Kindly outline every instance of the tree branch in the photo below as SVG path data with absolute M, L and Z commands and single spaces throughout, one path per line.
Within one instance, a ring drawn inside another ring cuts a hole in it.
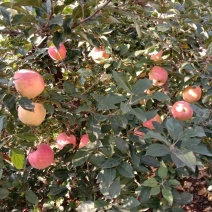
M 91 19 L 97 14 L 112 1 L 110 0 L 107 1 L 98 9 L 92 14 L 88 17 L 77 23 L 73 24 L 74 25 L 70 28 L 73 29 L 80 25 L 81 24 L 82 24 L 90 20 Z
M 4 29 L 0 31 L 0 34 L 7 34 L 13 36 L 17 36 L 18 35 L 23 34 L 23 32 L 15 30 L 10 30 Z

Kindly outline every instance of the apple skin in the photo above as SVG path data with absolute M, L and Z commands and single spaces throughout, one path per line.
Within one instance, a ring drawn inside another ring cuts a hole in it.
M 99 64 L 103 64 L 105 62 L 102 60 L 108 59 L 110 55 L 106 52 L 105 53 L 104 47 L 99 47 L 101 48 L 94 47 L 91 51 L 88 56 L 91 57 L 93 58 L 91 59 L 93 59 L 95 63 Z
M 51 165 L 54 159 L 54 153 L 51 147 L 47 144 L 41 143 L 43 144 L 38 145 L 37 150 L 28 154 L 28 160 L 31 166 L 36 169 L 44 169 Z
M 36 97 L 42 93 L 45 87 L 44 81 L 42 76 L 39 73 L 32 70 L 24 69 L 22 69 L 16 72 L 15 73 L 13 79 L 14 77 L 14 81 L 15 89 L 24 97 L 30 98 L 34 98 Z
M 66 55 L 66 46 L 65 48 L 64 44 L 61 43 L 59 46 L 59 48 L 58 50 L 56 46 L 49 46 L 48 51 L 49 56 L 54 60 L 60 61 L 64 59 L 65 59 Z
M 135 133 L 133 134 L 142 138 L 144 137 L 145 133 L 144 133 L 140 131 L 138 131 L 138 128 L 135 128 L 133 133 Z
M 186 121 L 192 118 L 193 114 L 193 109 L 191 108 L 189 103 L 185 101 L 178 101 L 173 104 L 175 105 L 173 105 L 171 110 L 173 117 L 181 121 Z
M 161 50 L 155 54 L 150 55 L 150 59 L 156 62 L 162 60 L 162 58 L 163 50 Z
M 198 86 L 190 86 L 186 87 L 183 91 L 183 97 L 184 101 L 188 102 L 189 103 L 197 102 L 197 101 L 201 99 L 202 93 L 202 89 Z
M 168 72 L 163 67 L 157 66 L 155 66 L 150 70 L 149 75 L 149 79 L 153 81 L 153 85 L 155 86 L 159 86 L 159 87 L 163 86 L 166 82 L 168 78 Z
M 73 144 L 73 146 L 76 146 L 76 137 L 73 135 L 68 136 L 65 132 L 61 133 L 57 136 L 57 145 L 59 149 L 64 149 L 62 148 L 68 144 Z
M 88 144 L 86 143 L 89 143 L 90 142 L 88 134 L 83 134 L 85 135 L 82 135 L 80 140 L 79 147 L 80 148 L 82 148 Z
M 43 105 L 42 103 L 33 103 L 34 105 L 34 110 L 33 112 L 26 110 L 20 106 L 18 108 L 18 117 L 22 123 L 27 124 L 25 125 L 35 126 L 39 126 L 45 119 L 46 114 L 46 110 Z
M 157 113 L 156 116 L 149 120 L 143 123 L 143 126 L 152 130 L 155 129 L 152 122 L 154 121 L 155 122 L 162 123 L 162 119 L 161 118 Z

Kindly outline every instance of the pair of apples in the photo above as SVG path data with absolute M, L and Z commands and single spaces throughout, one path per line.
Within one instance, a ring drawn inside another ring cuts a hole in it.
M 189 86 L 184 89 L 182 93 L 183 99 L 184 101 L 176 101 L 172 107 L 171 112 L 173 116 L 174 117 L 179 120 L 184 121 L 191 119 L 193 115 L 193 110 L 190 105 L 189 103 L 192 103 L 197 101 L 201 99 L 202 92 L 201 88 L 198 86 Z M 168 78 L 168 75 L 167 71 L 163 68 L 159 66 L 155 66 L 150 70 L 149 75 L 149 79 L 152 80 L 154 86 L 159 86 L 159 87 L 163 86 L 166 82 Z M 161 49 L 160 51 L 154 54 L 150 55 L 150 59 L 156 62 L 162 60 L 162 56 L 163 52 Z
M 94 47 L 91 51 L 88 56 L 92 58 L 93 59 L 95 63 L 100 64 L 104 63 L 104 60 L 109 58 L 110 55 L 106 52 L 105 53 L 104 47 L 99 47 L 101 48 Z M 66 48 L 62 43 L 59 45 L 59 49 L 58 49 L 54 46 L 50 46 L 48 49 L 48 53 L 50 57 L 54 60 L 60 61 L 64 59 L 65 59 L 66 55 Z
M 28 156 L 28 160 L 31 166 L 36 169 L 44 169 L 51 165 L 53 163 L 54 159 L 54 153 L 52 149 L 49 144 L 40 143 L 42 144 L 38 145 L 37 150 L 34 151 L 29 153 Z M 58 148 L 61 149 L 66 145 L 69 144 L 73 144 L 73 146 L 76 146 L 76 137 L 73 135 L 68 136 L 65 132 L 59 134 L 56 141 L 57 143 Z M 82 148 L 86 146 L 89 142 L 90 141 L 88 135 L 89 134 L 83 134 L 80 140 L 79 147 L 77 148 Z

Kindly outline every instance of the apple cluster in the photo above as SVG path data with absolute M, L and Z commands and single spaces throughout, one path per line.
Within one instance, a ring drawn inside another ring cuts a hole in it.
M 15 73 L 13 78 L 16 91 L 22 96 L 31 99 L 38 97 L 43 91 L 45 87 L 44 81 L 42 76 L 38 72 L 31 70 L 25 69 L 21 69 Z M 28 155 L 28 160 L 31 166 L 36 169 L 45 169 L 53 163 L 54 159 L 54 152 L 50 145 L 42 143 L 37 146 L 36 151 L 31 151 Z M 46 110 L 42 103 L 33 102 L 34 106 L 34 110 L 30 111 L 25 109 L 20 106 L 18 108 L 18 116 L 20 121 L 25 124 L 31 126 L 38 126 L 45 120 L 46 114 Z M 60 44 L 58 49 L 54 46 L 50 46 L 48 49 L 48 53 L 50 57 L 54 60 L 60 61 L 66 58 L 66 49 L 64 44 Z M 65 145 L 69 144 L 73 144 L 74 148 L 76 145 L 76 138 L 73 134 L 68 136 L 64 131 L 63 133 L 59 134 L 57 138 L 57 145 L 59 149 L 62 149 Z M 78 148 L 83 148 L 90 141 L 88 136 L 89 135 L 85 134 L 81 136 L 80 142 Z M 100 55 L 104 57 L 106 55 L 102 54 Z
M 42 76 L 37 72 L 32 70 L 25 69 L 21 69 L 15 73 L 13 78 L 16 91 L 20 93 L 21 96 L 26 97 L 30 99 L 32 99 L 40 95 L 43 91 L 45 87 L 44 81 Z M 18 108 L 18 114 L 19 120 L 23 123 L 27 125 L 33 126 L 37 126 L 41 124 L 44 120 L 46 115 L 46 111 L 42 103 L 33 102 L 34 106 L 34 111 L 30 111 L 25 109 L 20 106 Z
M 192 118 L 193 116 L 193 110 L 190 104 L 200 100 L 202 93 L 200 86 L 188 86 L 182 91 L 182 95 L 183 99 L 184 100 L 175 102 L 171 108 L 171 113 L 173 117 L 181 121 L 186 121 Z M 157 87 L 161 87 L 164 86 L 168 79 L 168 73 L 165 68 L 155 65 L 149 72 L 149 78 L 152 82 L 153 86 Z M 143 123 L 142 125 L 147 128 L 153 130 L 154 126 L 152 122 L 154 122 L 163 123 L 161 118 L 157 113 L 156 116 L 149 120 Z M 163 50 L 161 50 L 157 52 L 150 55 L 150 59 L 154 61 L 155 62 L 161 61 L 162 60 Z M 139 131 L 137 127 L 134 130 L 134 135 L 136 135 L 142 137 L 144 136 L 144 133 Z M 149 95 L 153 94 L 156 90 L 151 88 L 146 90 L 145 93 Z M 144 99 L 140 101 L 140 104 L 146 104 L 146 100 Z M 146 73 L 143 73 L 139 76 L 142 78 L 146 76 Z

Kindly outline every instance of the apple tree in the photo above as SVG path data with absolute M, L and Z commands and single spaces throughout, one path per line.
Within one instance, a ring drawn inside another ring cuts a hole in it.
M 210 1 L 202 0 L 74 0 L 2 0 L 0 4 L 0 104 L 0 211 L 152 211 L 186 211 L 186 206 L 194 200 L 194 194 L 186 189 L 179 189 L 185 179 L 197 179 L 202 172 L 206 176 L 207 188 L 212 185 L 210 177 L 212 164 L 211 140 L 212 134 L 211 109 L 212 103 L 212 9 Z M 210 188 L 205 193 L 205 199 L 211 195 Z

